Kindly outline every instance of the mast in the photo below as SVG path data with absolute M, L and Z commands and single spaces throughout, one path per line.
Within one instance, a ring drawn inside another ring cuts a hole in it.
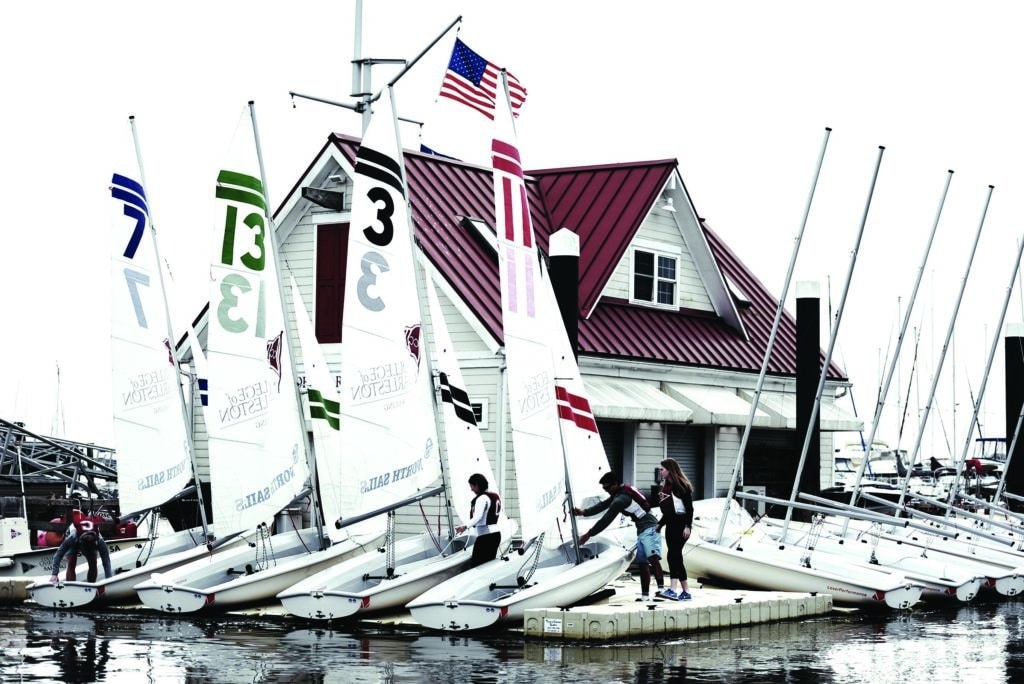
M 812 437 L 815 433 L 813 426 L 818 414 L 832 356 L 837 338 L 859 251 L 885 147 L 879 146 L 878 156 L 854 247 L 852 251 L 846 279 L 830 336 L 829 344 L 821 371 L 815 398 L 804 439 L 790 500 L 796 501 L 801 479 L 802 472 Z M 793 509 L 790 505 L 787 510 L 780 538 L 785 539 L 792 516 Z
M 787 269 L 782 292 L 779 299 L 758 377 L 745 426 L 742 435 L 728 491 L 715 540 L 720 540 L 723 536 L 730 504 L 735 495 L 745 452 L 748 443 L 761 393 L 763 388 L 776 336 L 783 314 L 786 299 L 793 275 L 803 235 L 805 231 L 822 166 L 830 134 L 832 129 L 826 126 L 825 132 L 800 226 L 794 241 L 793 249 Z
M 959 291 L 953 310 L 942 349 L 933 376 L 932 384 L 929 392 L 927 402 L 920 420 L 913 452 L 909 459 L 908 470 L 916 462 L 941 373 L 946 353 L 950 343 L 966 285 L 990 202 L 994 186 L 989 184 L 988 191 L 979 223 L 969 255 Z M 910 480 L 909 473 L 904 481 L 897 507 L 903 507 Z
M 175 384 L 179 402 L 193 476 L 196 486 L 196 493 L 199 504 L 200 521 L 207 543 L 213 541 L 213 535 L 210 530 L 207 518 L 204 498 L 195 453 L 194 440 L 191 428 L 187 421 L 188 412 L 183 395 L 176 379 Z M 175 339 L 163 271 L 156 234 L 156 226 L 153 220 L 152 203 L 149 201 L 149 231 L 152 242 L 163 301 L 169 349 L 172 354 Z M 143 188 L 148 187 L 146 180 L 139 139 L 134 115 L 130 115 L 129 119 L 140 178 Z M 174 356 L 176 370 L 180 373 L 177 356 Z
M 1024 251 L 1024 241 L 1019 241 L 1017 255 L 1003 302 L 998 322 L 996 326 L 985 369 L 976 399 L 974 403 L 972 419 L 968 426 L 961 455 L 954 465 L 957 471 L 953 484 L 947 498 L 948 504 L 945 518 L 950 518 L 956 497 L 959 492 L 961 480 L 963 476 L 961 468 L 966 461 L 982 401 L 985 393 L 988 379 L 993 361 L 997 351 L 1009 303 Z M 1008 451 L 1007 458 L 1012 453 Z M 1004 465 L 1004 474 L 1007 469 Z
M 898 335 L 894 352 L 879 392 L 865 453 L 854 480 L 851 496 L 850 504 L 854 506 L 865 469 L 868 465 L 872 446 L 876 436 L 886 398 L 900 359 L 903 342 L 910 323 L 911 315 L 938 227 L 951 182 L 953 171 L 949 169 L 939 204 L 921 263 L 918 269 L 915 281 Z M 848 528 L 848 518 L 843 527 L 843 536 Z
M 441 478 L 441 486 L 444 492 L 444 501 L 449 537 L 453 539 L 455 535 L 455 524 L 452 500 L 454 494 L 447 465 L 448 437 L 441 415 L 442 408 L 438 400 L 438 395 L 442 392 L 440 372 L 433 367 L 430 350 L 433 345 L 427 341 L 425 335 L 420 335 L 425 342 L 424 361 L 427 365 L 428 375 L 435 384 L 432 396 L 435 426 L 439 438 L 443 439 L 445 446 L 445 453 L 441 455 L 439 443 L 439 459 Z M 429 296 L 434 297 L 433 286 L 428 269 L 424 266 L 422 270 Z M 404 162 L 399 162 L 402 169 L 403 182 L 405 177 Z M 423 318 L 422 301 L 420 300 L 421 322 Z M 432 323 L 435 329 L 438 324 L 431 315 Z M 416 263 L 415 254 L 413 250 L 413 263 Z M 412 240 L 410 240 L 410 249 L 413 249 Z
M 276 274 L 276 285 L 283 308 L 285 300 L 282 282 L 282 273 L 279 256 L 280 245 L 275 223 L 270 210 L 269 194 L 255 110 L 254 103 L 251 99 L 248 103 L 253 130 L 255 146 L 263 191 L 268 200 L 266 204 L 266 216 L 272 241 L 272 257 Z M 320 542 L 323 551 L 323 526 L 321 505 L 319 499 L 316 463 L 311 453 L 304 418 L 299 412 L 300 432 L 310 474 L 311 488 L 311 497 L 314 513 L 313 518 Z M 282 343 L 287 350 L 293 380 L 297 377 L 295 369 L 295 357 L 291 345 L 290 335 L 286 332 L 282 337 Z M 297 406 L 302 406 L 301 396 L 297 383 L 293 381 L 292 388 Z M 287 316 L 283 322 L 287 326 Z

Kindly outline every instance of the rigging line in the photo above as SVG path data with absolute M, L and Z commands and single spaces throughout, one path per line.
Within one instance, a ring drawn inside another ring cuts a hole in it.
M 914 386 L 914 378 L 918 371 L 917 361 L 920 342 L 920 335 L 915 327 L 915 339 L 914 352 L 911 365 L 911 373 L 907 388 L 907 392 L 902 415 L 897 435 L 897 448 L 900 446 L 905 427 L 907 416 L 909 412 L 909 405 L 911 390 Z

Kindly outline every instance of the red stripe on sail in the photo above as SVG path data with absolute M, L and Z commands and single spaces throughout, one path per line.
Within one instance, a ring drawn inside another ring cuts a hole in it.
M 588 401 L 585 397 L 569 393 L 563 386 L 556 386 L 556 398 L 558 402 L 558 409 L 559 415 L 562 419 L 569 420 L 582 429 L 596 433 L 599 432 Z
M 522 166 L 517 162 L 502 156 L 494 155 L 492 158 L 493 164 L 495 171 L 500 171 L 511 175 L 521 179 L 523 176 Z
M 520 184 L 520 204 L 523 232 L 523 238 L 522 242 L 526 248 L 533 248 L 533 234 L 525 185 Z
M 511 179 L 502 178 L 503 215 L 505 239 L 511 241 L 515 242 L 515 229 L 511 201 L 512 197 L 511 186 Z
M 521 169 L 521 160 L 518 149 L 515 145 L 506 142 L 498 139 L 492 139 L 492 152 L 497 155 L 513 160 L 518 163 Z

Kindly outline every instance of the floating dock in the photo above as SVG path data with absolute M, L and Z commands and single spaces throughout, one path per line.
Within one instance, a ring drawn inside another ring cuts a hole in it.
M 544 639 L 558 639 L 582 641 L 618 641 L 676 635 L 698 630 L 706 630 L 805 618 L 833 613 L 833 596 L 786 592 L 700 588 L 691 591 L 694 599 L 687 601 L 635 601 L 637 592 L 619 592 L 605 603 L 562 609 L 530 609 L 525 612 L 523 631 L 526 636 Z

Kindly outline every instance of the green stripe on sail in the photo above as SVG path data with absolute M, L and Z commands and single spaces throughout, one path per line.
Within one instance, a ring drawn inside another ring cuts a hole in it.
M 339 402 L 324 398 L 320 391 L 310 388 L 308 391 L 308 397 L 311 417 L 325 420 L 329 426 L 335 430 L 340 430 L 340 406 Z
M 232 200 L 255 206 L 267 211 L 266 201 L 263 192 L 262 182 L 258 179 L 249 175 L 222 169 L 218 175 L 216 193 L 216 198 Z

